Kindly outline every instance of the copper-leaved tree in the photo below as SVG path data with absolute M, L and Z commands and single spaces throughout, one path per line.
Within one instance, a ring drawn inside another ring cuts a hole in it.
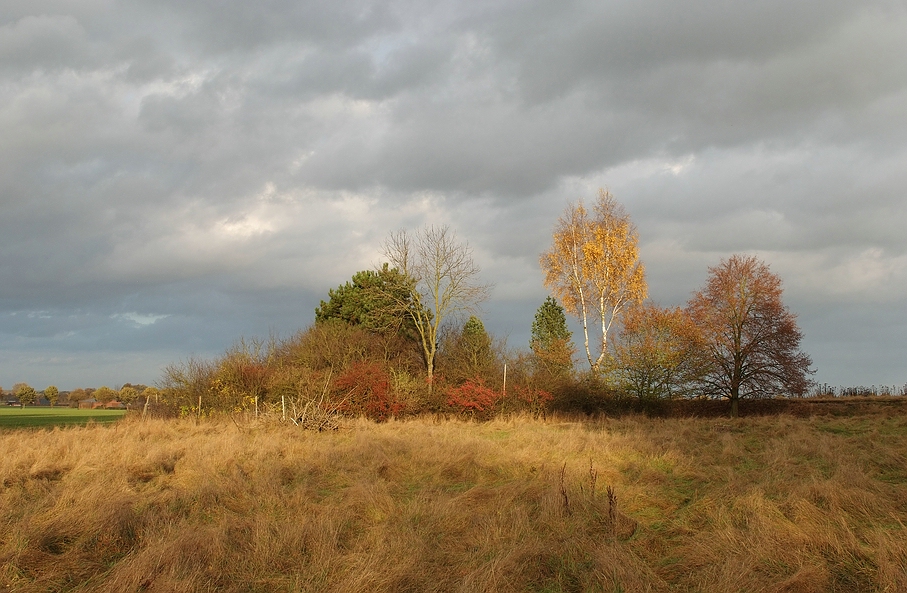
M 734 255 L 709 270 L 709 277 L 705 287 L 694 295 L 688 306 L 688 311 L 701 332 L 708 352 L 709 368 L 700 381 L 707 395 L 728 398 L 731 403 L 731 415 L 737 417 L 739 399 L 747 397 L 770 397 L 776 395 L 802 395 L 809 389 L 812 360 L 799 349 L 802 336 L 795 317 L 782 302 L 781 278 L 770 271 L 767 265 L 754 256 Z
M 625 308 L 646 298 L 647 288 L 643 264 L 639 261 L 638 233 L 625 210 L 608 191 L 601 190 L 590 213 L 581 201 L 577 204 L 570 204 L 555 226 L 552 247 L 541 256 L 540 262 L 545 275 L 545 284 L 560 300 L 567 311 L 579 317 L 583 326 L 585 348 L 590 367 L 594 371 L 601 370 L 607 351 L 608 334 L 614 322 Z M 601 322 L 600 348 L 594 354 L 589 340 L 589 323 Z

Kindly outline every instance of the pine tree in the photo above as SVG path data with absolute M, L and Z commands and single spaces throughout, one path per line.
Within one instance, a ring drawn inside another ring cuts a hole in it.
M 352 325 L 357 325 L 371 332 L 386 334 L 398 333 L 404 337 L 413 340 L 417 339 L 415 328 L 409 316 L 398 305 L 403 302 L 405 308 L 416 307 L 410 296 L 410 286 L 412 281 L 395 268 L 390 268 L 386 263 L 377 271 L 367 270 L 358 272 L 353 275 L 352 280 L 329 291 L 329 300 L 321 302 L 315 313 L 316 323 L 332 320 L 340 320 Z
M 462 347 L 466 353 L 471 367 L 477 371 L 484 371 L 490 366 L 493 361 L 492 342 L 481 320 L 475 316 L 470 316 L 462 329 L 460 340 Z
M 495 354 L 491 337 L 487 332 L 481 320 L 475 316 L 470 316 L 458 332 L 449 332 L 442 340 L 442 355 L 438 365 L 447 380 L 457 383 L 472 379 L 493 380 L 495 374 Z
M 532 325 L 530 346 L 537 359 L 546 370 L 552 374 L 557 375 L 568 373 L 572 370 L 575 347 L 572 342 L 572 333 L 568 328 L 564 309 L 553 297 L 549 296 L 537 311 Z

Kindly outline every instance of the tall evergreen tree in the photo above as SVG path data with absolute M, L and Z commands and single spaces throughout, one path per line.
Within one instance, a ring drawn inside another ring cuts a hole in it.
M 453 334 L 448 333 L 442 341 L 440 366 L 446 378 L 456 383 L 469 379 L 480 378 L 484 380 L 490 380 L 495 373 L 495 355 L 491 338 L 485 329 L 481 320 L 475 316 L 470 316 L 459 331 Z
M 460 340 L 462 347 L 467 355 L 471 367 L 477 371 L 485 371 L 493 362 L 492 341 L 481 320 L 475 316 L 470 316 L 464 325 L 461 333 Z
M 555 375 L 567 373 L 572 370 L 575 347 L 572 342 L 572 333 L 568 328 L 564 309 L 553 297 L 549 296 L 537 311 L 532 325 L 530 346 L 537 359 L 547 371 Z

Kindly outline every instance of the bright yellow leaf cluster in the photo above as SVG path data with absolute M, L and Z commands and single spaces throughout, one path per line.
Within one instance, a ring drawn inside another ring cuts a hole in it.
M 577 204 L 570 204 L 555 226 L 552 248 L 541 256 L 541 266 L 545 274 L 545 284 L 563 304 L 567 311 L 580 317 L 583 325 L 586 352 L 591 368 L 599 369 L 606 355 L 608 333 L 614 321 L 627 306 L 641 302 L 648 296 L 644 267 L 639 260 L 638 234 L 627 213 L 608 191 L 601 190 L 590 214 L 581 201 Z M 588 325 L 590 321 L 600 320 L 602 332 L 600 350 L 594 358 L 589 344 Z

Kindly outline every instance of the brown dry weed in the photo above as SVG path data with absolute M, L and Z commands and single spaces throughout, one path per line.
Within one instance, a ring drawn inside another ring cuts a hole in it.
M 764 417 L 729 420 L 629 418 L 593 421 L 520 418 L 485 423 L 424 419 L 376 424 L 358 420 L 330 433 L 307 432 L 294 427 L 226 422 L 127 421 L 117 426 L 0 433 L 0 591 L 200 592 L 205 591 L 664 591 L 730 592 L 907 591 L 907 417 L 878 415 L 847 418 Z

